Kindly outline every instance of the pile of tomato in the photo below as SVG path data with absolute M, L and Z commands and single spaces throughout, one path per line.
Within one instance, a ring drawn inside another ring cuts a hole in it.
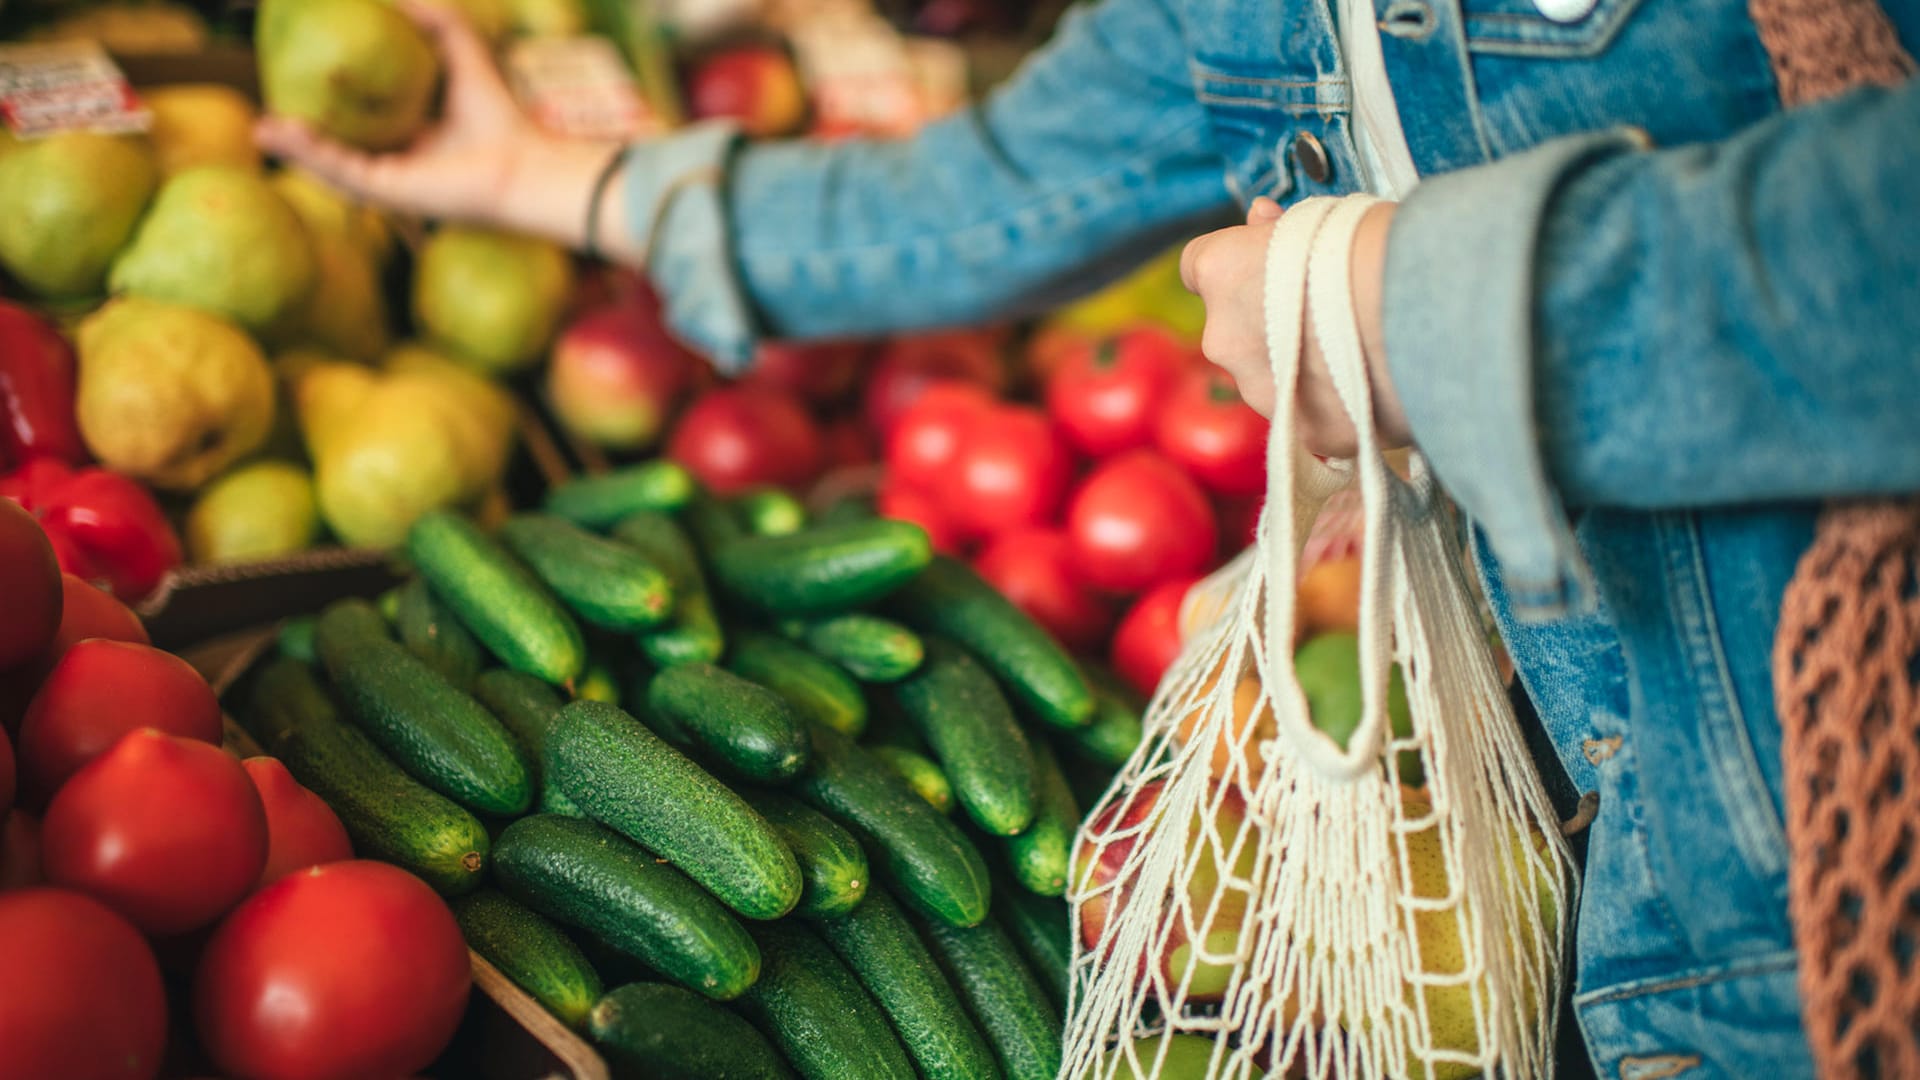
M 212 689 L 186 661 L 151 646 L 140 621 L 111 595 L 59 568 L 52 547 L 34 517 L 0 498 L 0 692 L 0 1005 L 0 1077 L 145 1077 L 213 1065 L 225 1074 L 264 1078 L 396 1076 L 427 1066 L 450 1041 L 471 989 L 469 958 L 453 915 L 427 885 L 396 867 L 353 859 L 350 841 L 334 812 L 270 758 L 239 759 L 223 749 L 221 711 Z

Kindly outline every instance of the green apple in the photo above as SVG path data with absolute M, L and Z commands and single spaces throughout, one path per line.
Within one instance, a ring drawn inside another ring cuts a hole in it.
M 1345 750 L 1359 725 L 1364 711 L 1358 636 L 1348 632 L 1327 632 L 1309 639 L 1295 651 L 1294 670 L 1304 692 L 1314 726 Z M 1403 675 L 1397 663 L 1390 668 L 1387 706 L 1393 737 L 1408 738 L 1412 733 L 1410 712 Z M 1400 781 L 1415 787 L 1424 782 L 1424 769 L 1417 751 L 1402 751 L 1399 757 Z

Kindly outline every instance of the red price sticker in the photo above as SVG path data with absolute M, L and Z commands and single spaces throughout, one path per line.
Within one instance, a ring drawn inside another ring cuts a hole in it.
M 43 44 L 0 46 L 0 122 L 21 138 L 30 139 L 61 131 L 86 130 L 112 134 L 145 132 L 152 119 L 122 72 L 95 42 L 64 42 Z

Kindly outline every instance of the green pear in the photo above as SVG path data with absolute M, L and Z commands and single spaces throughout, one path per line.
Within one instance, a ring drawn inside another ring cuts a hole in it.
M 256 43 L 263 97 L 270 112 L 304 121 L 322 133 L 369 151 L 398 150 L 425 129 L 441 69 L 437 54 L 420 27 L 382 0 L 261 0 L 256 21 Z
M 433 233 L 420 251 L 414 279 L 413 308 L 417 321 L 429 337 L 463 362 L 491 375 L 520 370 L 537 360 L 549 345 L 572 292 L 572 264 L 565 250 L 544 241 L 505 233 L 449 226 Z
M 284 340 L 312 343 L 320 349 L 365 362 L 375 361 L 388 346 L 389 322 L 386 298 L 374 257 L 346 236 L 338 233 L 308 230 L 315 266 L 315 281 L 305 301 L 290 319 L 291 325 L 277 335 Z
M 133 241 L 114 264 L 108 281 L 113 291 L 191 306 L 227 318 L 256 333 L 272 328 L 306 301 L 315 274 L 312 246 L 300 219 L 258 173 L 226 166 L 200 166 L 175 175 L 162 186 Z
M 1352 633 L 1341 631 L 1319 634 L 1302 644 L 1295 652 L 1294 669 L 1306 698 L 1313 725 L 1345 750 L 1361 721 L 1364 711 L 1358 638 Z M 1413 733 L 1404 677 L 1397 663 L 1389 668 L 1387 709 L 1393 737 L 1408 738 Z M 1418 751 L 1406 750 L 1399 753 L 1398 773 L 1402 782 L 1416 787 L 1424 782 L 1424 769 Z
M 371 256 L 377 266 L 384 267 L 391 255 L 394 244 L 393 233 L 386 220 L 376 208 L 358 203 L 310 173 L 297 169 L 286 169 L 274 174 L 269 181 L 312 232 L 331 232 L 348 238 Z
M 196 309 L 130 296 L 112 301 L 82 323 L 78 336 L 77 422 L 86 444 L 103 465 L 167 490 L 193 490 L 260 446 L 271 429 L 275 404 L 274 378 L 265 357 L 249 337 L 232 324 Z
M 157 168 L 143 144 L 126 138 L 83 132 L 67 132 L 15 143 L 0 156 L 0 264 L 30 291 L 47 298 L 62 299 L 99 294 L 114 258 L 125 245 L 156 187 Z
M 226 165 L 251 171 L 260 170 L 260 155 L 252 139 L 256 113 L 250 101 L 236 90 L 218 84 L 182 84 L 143 91 L 142 97 L 152 116 L 149 139 L 162 175 L 169 176 L 200 165 Z
M 242 465 L 206 486 L 186 516 L 186 541 L 191 558 L 198 563 L 219 563 L 266 559 L 298 552 L 310 547 L 318 536 L 319 524 L 311 477 L 304 468 L 288 462 L 268 460 Z

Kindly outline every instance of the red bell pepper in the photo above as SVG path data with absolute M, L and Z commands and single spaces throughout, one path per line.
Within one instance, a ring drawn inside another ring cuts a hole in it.
M 89 459 L 75 419 L 76 365 L 72 347 L 53 325 L 23 307 L 0 301 L 0 460 L 19 465 L 44 457 L 76 465 Z
M 14 499 L 36 516 L 50 539 L 63 570 L 89 580 L 104 581 L 117 598 L 131 605 L 150 593 L 168 571 L 182 562 L 181 543 L 153 496 L 135 480 L 99 467 L 75 469 L 49 457 L 31 461 L 0 480 L 0 496 Z

